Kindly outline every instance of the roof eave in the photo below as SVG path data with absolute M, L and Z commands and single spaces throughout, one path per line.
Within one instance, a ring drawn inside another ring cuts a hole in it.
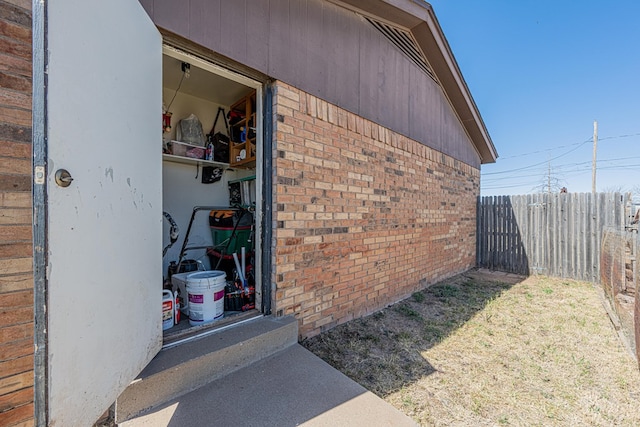
M 482 164 L 495 162 L 498 156 L 497 152 L 469 89 L 464 79 L 450 47 L 439 24 L 431 5 L 421 0 L 329 0 L 356 11 L 408 29 L 412 34 L 425 55 L 437 79 L 451 103 L 478 152 Z

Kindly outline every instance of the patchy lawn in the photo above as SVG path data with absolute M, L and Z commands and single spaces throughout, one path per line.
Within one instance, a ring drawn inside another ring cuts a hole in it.
M 471 271 L 432 286 L 401 302 L 363 319 L 355 320 L 303 342 L 304 346 L 423 425 L 446 426 L 475 426 L 514 425 L 518 426 L 589 425 L 640 425 L 640 374 L 633 358 L 623 347 L 592 284 L 538 276 L 526 278 L 484 271 Z

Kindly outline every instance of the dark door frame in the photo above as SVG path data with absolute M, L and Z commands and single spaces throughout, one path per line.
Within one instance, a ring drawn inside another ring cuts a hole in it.
M 48 298 L 46 276 L 47 254 L 47 207 L 46 203 L 47 193 L 47 116 L 46 97 L 47 75 L 47 2 L 32 0 L 32 131 L 33 179 L 32 188 L 33 204 L 32 209 L 33 215 L 32 220 L 34 295 L 34 414 L 37 426 L 44 427 L 48 425 L 48 402 L 46 390 L 48 385 L 47 352 L 47 312 Z

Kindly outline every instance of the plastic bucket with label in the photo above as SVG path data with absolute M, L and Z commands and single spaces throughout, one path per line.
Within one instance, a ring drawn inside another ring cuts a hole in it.
M 220 318 L 224 315 L 224 299 L 226 279 L 226 272 L 214 270 L 188 274 L 187 279 L 186 288 L 188 296 L 189 322 L 193 326 L 200 325 L 212 322 Z

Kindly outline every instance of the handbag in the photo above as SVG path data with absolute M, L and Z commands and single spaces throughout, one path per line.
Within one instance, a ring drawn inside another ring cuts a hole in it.
M 219 107 L 211 130 L 207 136 L 208 143 L 213 144 L 213 160 L 217 162 L 229 163 L 230 158 L 229 145 L 230 141 L 229 136 L 229 127 L 223 107 Z M 222 132 L 216 132 L 216 128 L 220 115 L 222 115 L 225 127 L 226 134 Z

